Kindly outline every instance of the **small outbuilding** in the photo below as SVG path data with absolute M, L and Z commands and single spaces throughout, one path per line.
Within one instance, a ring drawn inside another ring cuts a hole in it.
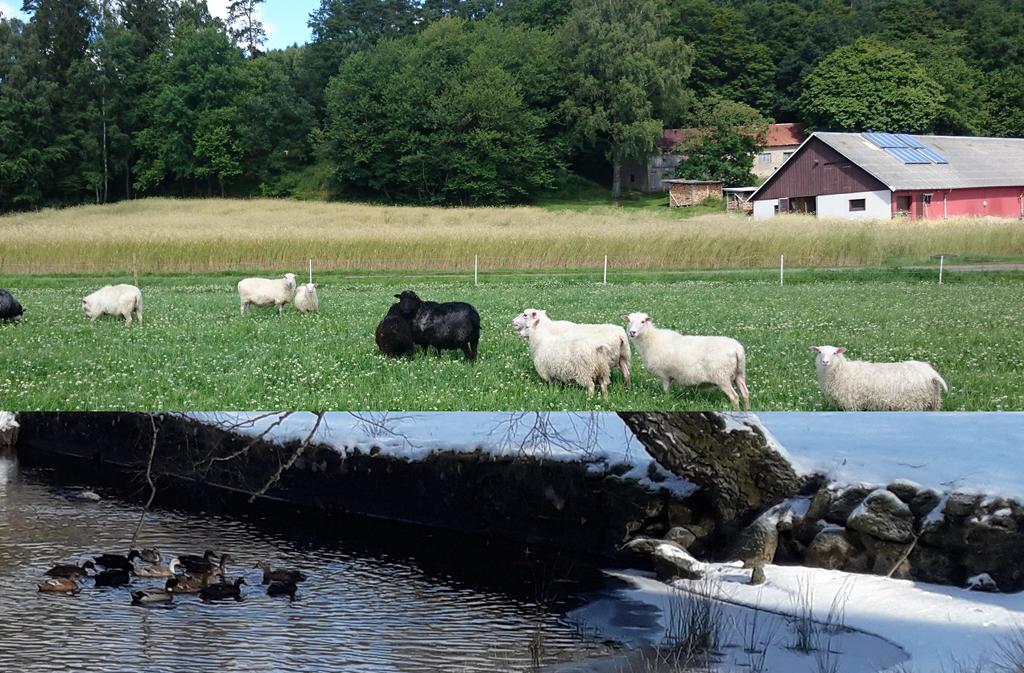
M 752 204 L 749 199 L 752 194 L 757 190 L 757 186 L 744 187 L 724 188 L 723 193 L 726 203 L 726 210 L 731 211 L 744 212 L 749 214 L 752 210 Z
M 723 181 L 712 181 L 677 179 L 669 179 L 662 181 L 668 186 L 669 202 L 670 207 L 690 206 L 699 204 L 710 198 L 722 198 L 724 185 Z
M 912 220 L 980 216 L 1024 218 L 1024 139 L 984 137 L 934 136 L 867 132 L 863 133 L 816 132 L 811 135 L 788 160 L 757 189 L 750 198 L 754 216 L 760 218 L 789 213 L 813 214 L 819 217 L 858 219 L 887 219 L 891 217 L 905 217 Z

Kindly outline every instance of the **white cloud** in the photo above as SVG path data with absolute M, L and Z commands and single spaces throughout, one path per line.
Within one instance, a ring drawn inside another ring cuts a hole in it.
M 0 1 L 0 14 L 7 18 L 11 18 L 17 16 L 17 12 L 13 6 L 7 2 Z

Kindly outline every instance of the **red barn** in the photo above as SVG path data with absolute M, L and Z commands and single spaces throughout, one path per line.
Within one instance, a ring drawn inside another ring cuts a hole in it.
M 816 132 L 810 136 L 788 160 L 751 195 L 754 217 L 769 217 L 782 213 L 808 213 L 823 217 L 880 219 L 895 216 L 932 219 L 969 216 L 1024 218 L 1024 139 L 980 137 L 922 136 L 905 134 Z

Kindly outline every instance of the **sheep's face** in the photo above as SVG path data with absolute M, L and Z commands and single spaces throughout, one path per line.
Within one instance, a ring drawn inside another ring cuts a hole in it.
M 842 347 L 835 347 L 826 345 L 824 346 L 816 346 L 811 348 L 812 352 L 817 352 L 817 362 L 826 367 L 830 365 L 839 356 L 847 350 Z
M 543 315 L 546 317 L 546 312 L 537 309 L 527 308 L 512 321 L 512 325 L 519 335 L 524 338 L 528 337 L 531 326 Z
M 308 294 L 313 295 L 316 293 L 315 286 L 313 283 L 307 283 L 302 286 Z
M 296 278 L 295 274 L 291 273 L 284 274 L 284 278 L 291 287 L 294 288 L 296 287 Z
M 81 309 L 86 315 L 90 315 L 91 307 L 92 303 L 90 298 L 88 297 L 82 299 L 81 305 Z
M 399 311 L 403 316 L 408 317 L 416 313 L 421 303 L 420 299 L 416 293 L 412 291 L 407 290 L 395 296 L 399 301 Z
M 648 314 L 641 312 L 637 312 L 622 316 L 623 320 L 627 323 L 627 331 L 630 337 L 638 337 L 646 327 L 652 324 L 651 318 Z

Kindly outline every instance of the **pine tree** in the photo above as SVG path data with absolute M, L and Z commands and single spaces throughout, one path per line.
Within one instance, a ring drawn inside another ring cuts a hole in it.
M 228 6 L 227 25 L 231 36 L 235 43 L 243 48 L 249 58 L 254 58 L 261 53 L 261 47 L 265 44 L 267 35 L 260 17 L 259 7 L 265 0 L 233 0 Z

